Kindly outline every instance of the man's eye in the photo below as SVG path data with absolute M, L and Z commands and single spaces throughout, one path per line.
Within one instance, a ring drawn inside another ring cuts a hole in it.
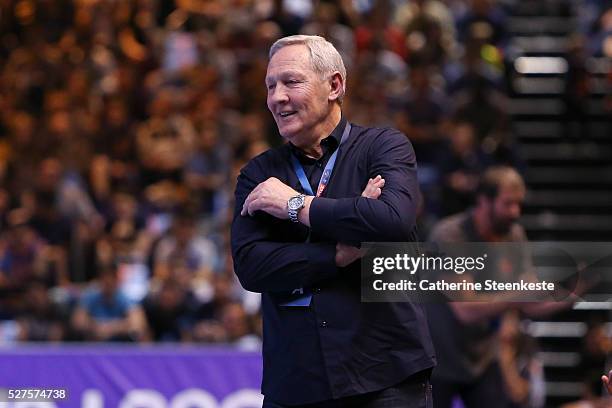
M 273 84 L 269 84 L 271 85 L 267 85 L 267 89 L 270 90 L 274 89 L 275 85 Z

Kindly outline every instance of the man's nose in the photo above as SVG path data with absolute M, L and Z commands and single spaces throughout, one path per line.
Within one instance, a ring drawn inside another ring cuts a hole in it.
M 274 103 L 280 103 L 287 102 L 289 98 L 288 97 L 288 93 L 286 92 L 286 88 L 281 84 L 277 84 L 271 91 L 270 89 L 269 97 L 270 101 Z

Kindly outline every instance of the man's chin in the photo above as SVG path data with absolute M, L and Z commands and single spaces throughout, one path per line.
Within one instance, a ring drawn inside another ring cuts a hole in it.
M 279 126 L 279 132 L 282 137 L 288 141 L 293 141 L 298 133 L 299 128 L 292 126 Z

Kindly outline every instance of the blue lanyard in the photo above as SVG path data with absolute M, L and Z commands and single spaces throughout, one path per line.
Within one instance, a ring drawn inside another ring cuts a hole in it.
M 347 137 L 350 131 L 351 127 L 350 123 L 347 123 L 343 132 L 340 143 L 329 159 L 325 167 L 319 182 L 317 190 L 316 197 L 319 197 L 323 192 L 327 186 L 333 170 L 340 147 Z M 309 181 L 302 166 L 294 153 L 291 156 L 294 169 L 302 187 L 308 195 L 315 196 Z
M 351 124 L 347 122 L 340 143 L 328 161 L 325 167 L 318 186 L 316 196 L 319 197 L 323 192 L 329 182 L 337 156 L 340 147 L 347 138 L 351 128 Z M 312 294 L 308 288 L 297 288 L 290 293 L 295 298 L 279 304 L 280 306 L 297 307 L 306 307 L 310 305 L 312 298 Z M 308 179 L 301 164 L 294 153 L 291 156 L 294 170 L 305 192 L 309 195 L 314 195 Z M 306 241 L 306 242 L 310 242 L 310 230 Z

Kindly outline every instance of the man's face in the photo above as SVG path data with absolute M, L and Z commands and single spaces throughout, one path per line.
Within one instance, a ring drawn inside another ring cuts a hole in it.
M 279 49 L 269 61 L 266 77 L 266 85 L 268 90 L 267 105 L 275 120 L 281 135 L 298 147 L 306 146 L 318 138 L 316 130 L 330 114 L 331 106 L 329 98 L 331 87 L 329 80 L 323 78 L 313 70 L 307 47 L 303 45 L 292 45 Z
M 514 223 L 518 222 L 521 215 L 521 209 L 525 196 L 525 192 L 521 189 L 517 188 L 501 187 L 497 195 L 490 203 L 490 217 L 491 225 L 495 233 L 502 234 L 508 233 Z

